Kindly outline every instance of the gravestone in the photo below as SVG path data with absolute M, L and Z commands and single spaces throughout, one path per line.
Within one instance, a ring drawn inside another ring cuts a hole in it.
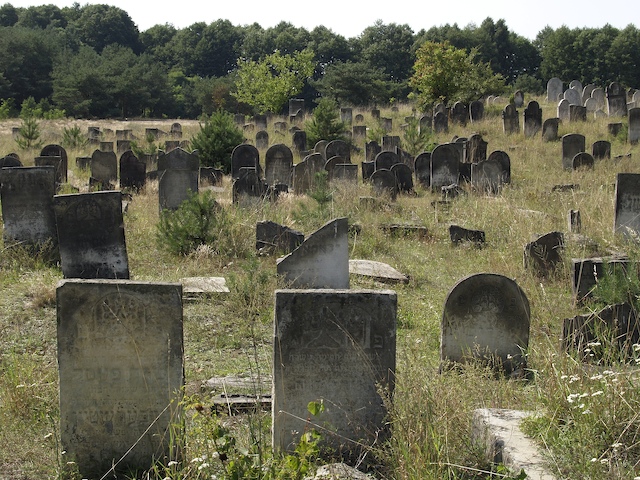
M 256 133 L 255 141 L 255 145 L 257 149 L 265 149 L 269 147 L 269 137 L 268 132 L 264 130 L 261 130 Z
M 112 465 L 118 475 L 130 474 L 138 470 L 148 470 L 170 460 L 180 460 L 175 451 L 171 457 L 171 440 L 183 432 L 171 430 L 179 423 L 181 393 L 184 383 L 182 294 L 181 284 L 157 284 L 117 280 L 67 280 L 59 283 L 57 290 L 57 344 L 59 377 L 60 441 L 67 458 L 73 460 L 83 478 L 113 477 Z
M 593 143 L 592 148 L 592 154 L 595 160 L 603 160 L 611 158 L 611 142 L 603 140 L 600 140 Z
M 485 242 L 485 232 L 480 230 L 473 230 L 464 228 L 457 225 L 450 225 L 449 230 L 450 239 L 453 245 L 458 245 L 464 242 L 469 242 L 473 244 L 478 247 L 481 247 Z
M 3 240 L 5 249 L 14 244 L 18 243 L 27 247 L 45 248 L 53 250 L 57 244 L 57 233 L 53 205 L 56 186 L 55 168 L 50 166 L 42 167 L 13 167 L 0 169 L 0 203 L 2 208 L 3 230 Z
M 480 134 L 473 133 L 464 144 L 464 148 L 463 159 L 465 163 L 477 163 L 486 159 L 487 157 L 487 151 L 488 143 L 484 140 Z
M 334 156 L 338 156 L 342 157 L 348 161 L 345 163 L 350 163 L 351 159 L 351 151 L 350 147 L 348 143 L 342 140 L 334 140 L 327 143 L 325 147 L 324 154 L 325 159 L 328 160 Z
M 120 158 L 120 163 L 119 167 L 120 171 L 120 187 L 124 189 L 128 188 L 137 190 L 142 188 L 145 186 L 146 178 L 146 170 L 147 166 L 145 161 L 138 158 L 133 152 L 129 150 L 123 153 Z
M 364 116 L 361 114 L 356 114 L 355 119 L 355 123 L 358 124 L 363 124 L 364 122 Z
M 430 187 L 431 161 L 431 152 L 424 152 L 415 157 L 414 168 L 416 180 L 422 187 L 426 188 Z
M 2 168 L 15 167 L 22 167 L 23 165 L 20 160 L 20 158 L 16 155 L 18 154 L 10 154 L 6 156 L 1 158 L 0 159 L 0 169 Z
M 155 141 L 159 140 L 161 135 L 161 131 L 157 128 L 156 128 L 150 127 L 152 128 L 145 128 L 145 138 L 148 139 Z
M 291 185 L 292 183 L 291 179 L 293 164 L 293 154 L 291 150 L 287 145 L 281 144 L 277 144 L 271 146 L 267 151 L 265 155 L 265 177 L 267 185 L 274 185 L 278 184 Z
M 597 108 L 600 109 L 604 109 L 606 104 L 606 95 L 604 89 L 598 87 L 594 89 L 591 93 L 591 98 L 594 99 L 597 103 Z
M 370 162 L 363 161 L 361 164 L 362 176 L 363 182 L 368 182 L 373 174 L 375 170 L 375 162 Z
M 376 196 L 389 196 L 393 200 L 397 198 L 398 189 L 395 176 L 390 170 L 384 169 L 376 169 L 371 176 L 370 179 L 373 189 Z
M 568 101 L 570 106 L 571 105 L 582 105 L 582 93 L 576 89 L 574 88 L 568 88 L 564 93 L 564 99 Z
M 596 112 L 599 108 L 595 99 L 591 98 L 587 98 L 589 99 L 586 99 L 584 105 L 588 114 L 590 113 L 592 114 Z
M 349 163 L 343 163 L 341 164 L 336 164 L 333 169 L 330 176 L 329 180 L 332 182 L 342 182 L 348 185 L 356 187 L 358 180 L 358 165 Z
M 365 139 L 366 137 L 367 127 L 364 125 L 354 125 L 352 128 L 352 135 L 354 139 L 354 140 L 358 140 Z
M 46 157 L 50 156 L 55 157 L 60 157 L 62 161 L 60 166 L 60 170 L 57 177 L 61 179 L 60 183 L 67 183 L 68 162 L 68 158 L 66 150 L 62 146 L 54 144 L 49 144 L 42 148 L 40 153 L 40 157 Z
M 211 167 L 199 167 L 199 185 L 204 186 L 217 186 L 221 185 L 223 180 L 224 174 L 223 170 Z
M 131 149 L 131 140 L 117 140 L 116 143 L 116 149 L 118 153 L 123 153 L 126 151 Z M 175 142 L 175 143 L 172 148 L 175 148 L 179 142 Z M 165 145 L 165 150 L 166 150 L 170 149 Z M 166 144 L 169 142 L 165 142 L 165 144 Z
M 393 123 L 392 118 L 382 117 L 380 119 L 382 131 L 389 133 L 392 131 Z
M 375 120 L 379 120 L 380 118 L 380 110 L 376 108 L 375 108 L 371 110 L 371 117 Z
M 568 221 L 568 229 L 570 233 L 574 233 L 578 234 L 581 233 L 581 219 L 580 210 L 569 210 L 567 219 Z
M 274 130 L 278 133 L 284 134 L 283 133 L 286 131 L 287 127 L 287 122 L 281 121 L 277 121 L 273 123 Z
M 547 83 L 547 96 L 546 98 L 547 102 L 555 104 L 558 100 L 559 95 L 561 95 L 563 90 L 563 83 L 558 77 L 552 77 Z
M 100 128 L 95 126 L 88 126 L 87 129 L 87 138 L 89 142 L 89 144 L 99 144 L 101 136 Z
M 56 188 L 59 188 L 62 184 L 66 182 L 66 178 L 63 169 L 64 169 L 62 157 L 58 156 L 48 156 L 34 157 L 34 166 L 39 167 L 53 167 L 55 171 L 56 177 Z
M 330 221 L 315 232 L 308 236 L 302 244 L 288 255 L 277 260 L 277 273 L 293 288 L 316 288 L 349 289 L 348 254 L 348 218 L 339 218 Z
M 462 102 L 454 102 L 451 112 L 451 118 L 452 122 L 459 124 L 464 126 L 468 122 L 469 114 L 467 105 Z
M 199 159 L 197 155 L 178 148 L 166 154 L 162 154 L 158 159 L 159 197 L 159 205 L 160 211 L 167 209 L 174 210 L 178 208 L 192 194 L 198 194 L 199 174 Z
M 333 176 L 333 171 L 336 165 L 340 164 L 344 164 L 348 163 L 347 160 L 342 157 L 338 156 L 334 156 L 325 162 L 324 169 L 328 174 L 328 179 L 331 180 Z
M 412 192 L 414 187 L 413 182 L 413 173 L 410 167 L 403 163 L 398 163 L 391 166 L 391 173 L 395 176 L 397 188 L 398 188 L 399 192 L 406 192 L 404 193 Z
M 606 94 L 608 113 L 610 117 L 614 116 L 623 117 L 627 117 L 627 106 L 626 93 L 623 87 L 618 82 L 612 82 L 606 89 Z
M 436 147 L 431 154 L 430 186 L 432 190 L 440 190 L 441 187 L 458 183 L 459 171 L 459 162 L 458 154 L 452 144 L 441 144 Z
M 298 111 L 303 110 L 304 112 L 305 104 L 305 100 L 303 99 L 296 98 L 292 99 L 289 99 L 289 115 L 296 115 Z
M 382 262 L 354 259 L 356 260 L 349 260 L 349 268 L 350 274 L 370 278 L 382 283 L 398 283 L 409 284 L 409 277 L 408 277 L 387 264 Z
M 579 105 L 570 105 L 569 112 L 569 122 L 577 122 L 579 121 L 584 122 L 588 119 L 586 118 L 587 111 L 586 107 Z
M 501 275 L 486 273 L 481 273 L 461 279 L 449 293 L 445 302 L 441 325 L 441 336 L 440 357 L 443 367 L 447 367 L 447 362 L 464 363 L 471 361 L 481 361 L 508 374 L 521 373 L 526 367 L 526 358 L 524 354 L 528 349 L 530 322 L 530 311 L 528 299 L 520 287 L 512 280 Z
M 578 152 L 572 160 L 572 169 L 574 170 L 580 168 L 594 168 L 594 159 L 592 155 L 587 152 Z
M 503 123 L 503 127 L 504 133 L 508 135 L 518 133 L 519 131 L 519 116 L 518 112 L 513 104 L 508 104 L 503 110 L 502 115 Z
M 234 179 L 238 178 L 239 174 L 241 168 L 246 167 L 254 168 L 258 173 L 260 169 L 259 164 L 259 152 L 255 146 L 247 144 L 239 144 L 233 150 L 231 156 L 231 170 L 232 178 Z
M 122 196 L 120 191 L 102 191 L 102 192 L 61 195 L 53 196 L 53 206 L 57 227 L 62 270 L 64 278 L 102 279 L 129 279 L 129 272 L 122 209 Z
M 470 120 L 472 123 L 480 121 L 484 119 L 484 105 L 482 101 L 477 100 L 470 103 L 469 108 L 469 112 Z
M 629 109 L 628 114 L 628 139 L 629 143 L 633 145 L 637 144 L 640 139 L 640 108 L 635 108 Z
M 448 133 L 448 118 L 446 114 L 441 112 L 437 112 L 434 116 L 433 123 L 433 129 L 435 133 Z
M 382 151 L 381 146 L 375 141 L 365 143 L 365 161 L 369 162 L 373 162 L 378 154 Z
M 564 235 L 560 232 L 554 231 L 537 237 L 531 242 L 525 245 L 524 249 L 523 260 L 525 269 L 529 269 L 543 277 L 553 272 L 562 261 L 562 257 L 561 252 L 564 246 Z
M 542 137 L 544 141 L 548 142 L 557 141 L 558 139 L 559 122 L 559 118 L 550 118 L 545 120 L 543 124 L 542 131 Z
M 557 108 L 557 117 L 562 121 L 569 121 L 570 119 L 570 106 L 569 102 L 565 99 L 563 99 L 559 101 Z
M 343 107 L 341 108 L 340 109 L 340 114 L 341 122 L 342 122 L 348 125 L 352 124 L 353 118 L 353 112 L 352 108 L 347 108 Z
M 245 115 L 243 114 L 234 114 L 233 119 L 234 117 L 234 123 L 238 126 L 243 126 L 245 123 Z
M 429 114 L 425 114 L 420 117 L 419 122 L 419 132 L 422 134 L 426 133 L 431 131 L 433 126 L 433 116 Z
M 112 141 L 100 141 L 99 146 L 99 150 L 107 152 L 113 152 L 114 150 L 114 146 Z
M 478 191 L 486 193 L 499 193 L 504 183 L 509 183 L 505 181 L 510 175 L 510 164 L 507 157 L 490 156 L 487 160 L 475 164 L 471 164 L 471 182 L 474 188 Z
M 618 136 L 622 130 L 622 123 L 618 122 L 614 122 L 616 123 L 609 123 L 607 126 L 608 131 L 610 135 L 614 136 Z
M 514 94 L 514 104 L 516 108 L 520 108 L 525 105 L 524 104 L 524 94 L 521 90 L 517 90 Z
M 382 137 L 382 151 L 396 151 L 396 149 L 400 147 L 401 141 L 399 136 L 386 135 Z
M 232 199 L 233 203 L 243 203 L 252 199 L 263 200 L 266 194 L 268 186 L 260 178 L 254 167 L 241 167 L 238 178 L 234 179 L 232 186 Z
M 315 144 L 314 148 L 314 152 L 322 155 L 324 159 L 324 161 L 326 161 L 325 152 L 326 147 L 329 142 L 326 140 L 320 140 Z
M 640 174 L 630 173 L 618 173 L 616 178 L 615 199 L 614 230 L 614 234 L 620 234 L 624 237 L 631 240 L 637 240 L 640 233 Z
M 181 124 L 177 122 L 173 122 L 170 128 L 170 132 L 171 137 L 179 139 L 182 138 L 182 133 L 183 133 Z
M 445 104 L 441 102 L 440 102 L 436 104 L 434 108 L 434 115 L 438 113 L 443 113 L 448 116 L 448 110 Z
M 525 137 L 529 138 L 533 137 L 538 134 L 538 133 L 542 127 L 542 111 L 537 101 L 530 101 L 524 111 L 524 133 Z
M 117 157 L 114 152 L 104 152 L 96 149 L 92 154 L 90 166 L 91 176 L 92 178 L 101 183 L 115 185 L 117 180 L 118 164 Z
M 571 170 L 573 167 L 573 159 L 577 154 L 585 151 L 585 136 L 580 134 L 567 134 L 562 137 L 562 165 L 564 170 Z
M 292 138 L 293 150 L 299 153 L 306 150 L 307 139 L 305 131 L 300 130 L 294 132 Z
M 582 104 L 585 105 L 586 101 L 591 98 L 591 95 L 592 91 L 597 87 L 592 83 L 589 84 L 583 87 L 582 94 Z
M 321 443 L 349 464 L 357 461 L 373 447 L 386 439 L 390 433 L 385 400 L 392 397 L 395 377 L 397 296 L 393 291 L 350 290 L 277 290 L 275 296 L 275 314 L 273 346 L 273 374 L 272 445 L 276 451 L 294 452 L 304 432 L 314 428 L 315 422 L 332 426 L 329 430 L 323 430 Z M 312 421 L 308 420 L 308 403 L 322 401 L 325 410 Z
M 258 130 L 267 130 L 267 116 L 262 114 L 256 114 L 253 119 L 255 125 Z
M 301 245 L 304 240 L 304 234 L 283 225 L 270 221 L 264 221 L 256 223 L 256 249 L 263 253 L 271 253 L 276 252 L 285 253 L 289 253 Z
M 383 169 L 390 170 L 393 165 L 400 163 L 398 156 L 395 152 L 389 151 L 381 151 L 375 158 L 375 169 L 378 170 Z
M 573 89 L 581 93 L 583 89 L 583 87 L 582 83 L 578 80 L 572 80 L 569 85 L 569 89 Z

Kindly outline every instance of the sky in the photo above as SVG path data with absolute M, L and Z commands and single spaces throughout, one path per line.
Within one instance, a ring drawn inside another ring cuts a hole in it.
M 197 22 L 210 23 L 219 19 L 225 19 L 236 25 L 246 25 L 257 22 L 264 28 L 272 27 L 283 21 L 311 30 L 320 24 L 347 38 L 359 36 L 365 28 L 380 20 L 385 24 L 408 24 L 416 33 L 422 29 L 456 23 L 461 29 L 470 24 L 480 25 L 485 18 L 490 17 L 495 21 L 504 19 L 510 31 L 532 40 L 547 25 L 555 29 L 563 25 L 573 28 L 591 27 L 599 28 L 608 23 L 620 30 L 629 24 L 640 25 L 640 12 L 632 0 L 610 0 L 605 2 L 590 0 L 564 2 L 557 0 L 508 1 L 504 0 L 385 0 L 370 0 L 366 2 L 351 0 L 321 0 L 314 2 L 307 0 L 213 0 L 114 0 L 90 1 L 76 0 L 80 5 L 91 4 L 109 4 L 125 10 L 142 32 L 154 25 L 169 23 L 180 30 Z M 16 7 L 26 7 L 45 4 L 54 4 L 62 8 L 73 4 L 74 0 L 4 0 Z

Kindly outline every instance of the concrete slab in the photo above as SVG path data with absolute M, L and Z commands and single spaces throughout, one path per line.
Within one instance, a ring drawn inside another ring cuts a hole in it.
M 349 273 L 351 274 L 369 277 L 384 283 L 403 283 L 405 284 L 409 282 L 409 278 L 386 263 L 368 260 L 355 260 L 349 260 Z

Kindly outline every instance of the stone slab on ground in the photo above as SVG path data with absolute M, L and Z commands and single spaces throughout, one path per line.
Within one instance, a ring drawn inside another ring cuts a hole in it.
M 183 296 L 189 298 L 193 298 L 209 296 L 213 294 L 224 293 L 229 293 L 230 291 L 226 285 L 226 281 L 224 277 L 187 277 L 179 279 L 183 286 Z
M 521 421 L 532 414 L 531 412 L 503 409 L 478 409 L 474 411 L 473 422 L 473 435 L 476 441 L 485 445 L 488 456 L 495 463 L 500 463 L 509 468 L 517 474 L 523 469 L 527 475 L 527 479 L 534 480 L 555 480 L 555 476 L 550 473 L 546 465 L 546 461 L 541 452 L 533 440 L 525 435 L 520 428 Z
M 363 260 L 356 259 L 352 260 L 349 260 L 349 273 L 351 274 L 369 277 L 380 282 L 387 283 L 403 283 L 405 284 L 409 282 L 409 278 L 386 263 L 368 260 Z

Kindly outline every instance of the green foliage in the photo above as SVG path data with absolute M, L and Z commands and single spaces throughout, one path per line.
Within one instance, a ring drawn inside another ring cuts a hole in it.
M 81 148 L 85 147 L 88 143 L 87 139 L 78 125 L 75 125 L 71 127 L 63 127 L 63 132 L 62 145 L 66 148 Z
M 20 118 L 24 119 L 31 118 L 47 119 L 49 120 L 65 118 L 65 111 L 59 109 L 53 108 L 47 99 L 41 99 L 37 104 L 33 97 L 29 97 L 22 102 L 21 107 Z
M 278 50 L 259 61 L 249 60 L 239 61 L 236 85 L 237 90 L 233 94 L 238 100 L 255 108 L 259 113 L 274 112 L 279 112 L 287 100 L 297 95 L 302 89 L 306 80 L 313 74 L 315 66 L 313 58 L 315 54 L 310 50 L 306 49 L 292 54 L 282 54 Z
M 504 87 L 504 80 L 502 76 L 493 73 L 489 64 L 475 62 L 477 51 L 473 50 L 468 55 L 464 50 L 455 48 L 447 42 L 443 43 L 425 42 L 417 51 L 417 58 L 414 67 L 414 74 L 410 80 L 410 84 L 417 92 L 416 96 L 423 109 L 439 101 L 447 103 L 459 100 L 467 102 L 477 99 L 488 93 L 499 93 Z
M 330 187 L 328 179 L 328 171 L 316 172 L 313 182 L 313 189 L 307 194 L 312 198 L 318 202 L 321 210 L 325 210 L 328 205 L 333 199 L 333 192 Z
M 314 110 L 312 118 L 305 123 L 305 130 L 307 137 L 307 144 L 312 148 L 319 140 L 325 140 L 330 141 L 344 138 L 345 124 L 340 119 L 340 115 L 336 104 L 332 99 L 321 98 L 317 106 Z
M 219 206 L 211 192 L 207 191 L 201 194 L 194 194 L 175 211 L 162 211 L 157 228 L 156 236 L 159 246 L 176 255 L 186 255 L 193 252 L 201 245 L 207 245 L 215 249 L 217 241 L 226 233 L 229 228 L 230 218 L 226 211 Z
M 520 90 L 525 93 L 532 95 L 541 95 L 546 91 L 541 80 L 535 77 L 528 74 L 518 76 L 513 86 L 514 90 Z
M 4 120 L 10 118 L 12 113 L 14 100 L 11 98 L 7 99 L 2 99 L 0 102 L 0 120 Z
M 592 292 L 592 298 L 595 303 L 602 307 L 626 302 L 633 306 L 636 311 L 640 313 L 640 280 L 638 273 L 637 266 L 633 262 L 626 265 L 614 263 L 608 265 L 602 277 L 598 279 L 597 283 Z
M 244 139 L 242 133 L 235 124 L 231 115 L 223 110 L 219 109 L 210 116 L 205 118 L 204 125 L 200 123 L 200 130 L 191 140 L 192 147 L 197 151 L 202 165 L 220 168 L 227 174 L 231 171 L 231 153 L 236 146 L 242 143 Z
M 24 150 L 31 149 L 37 149 L 42 146 L 42 142 L 40 139 L 40 127 L 35 117 L 28 117 L 23 119 L 21 126 L 19 127 L 18 134 L 15 141 L 19 147 Z
M 403 133 L 402 145 L 403 149 L 409 153 L 414 157 L 420 153 L 427 151 L 432 151 L 437 145 L 437 140 L 434 136 L 432 130 L 422 131 L 420 130 L 419 119 L 412 116 L 408 121 Z
M 130 141 L 130 147 L 133 153 L 139 158 L 141 158 L 146 155 L 155 155 L 159 152 L 159 147 L 156 141 L 155 135 L 149 132 L 142 143 L 135 141 Z

